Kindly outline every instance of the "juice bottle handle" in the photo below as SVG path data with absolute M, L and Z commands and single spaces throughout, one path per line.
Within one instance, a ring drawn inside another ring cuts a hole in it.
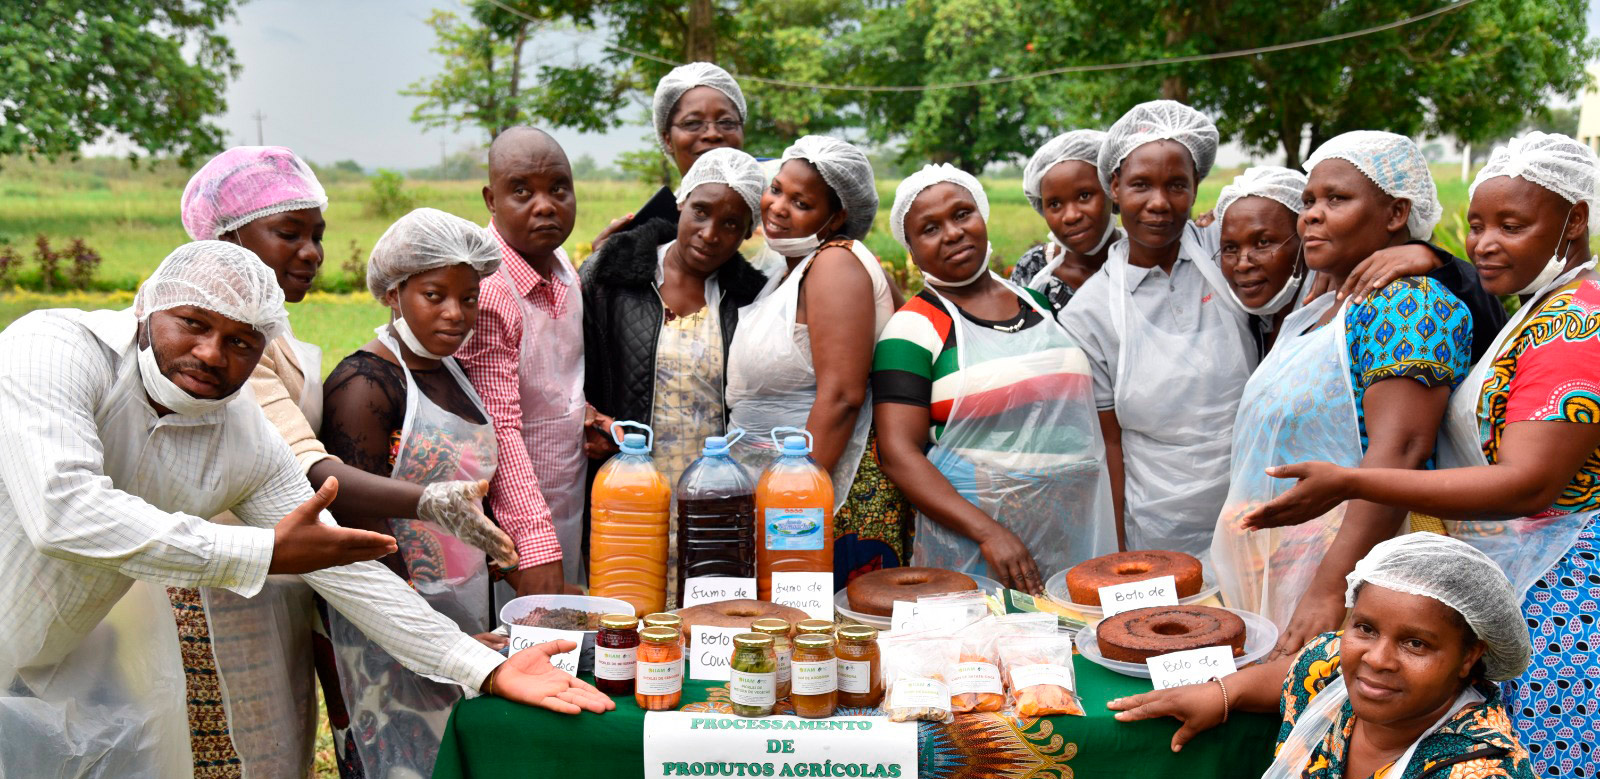
M 775 448 L 781 452 L 784 448 L 782 442 L 779 437 L 780 432 L 799 434 L 806 438 L 808 452 L 814 451 L 814 436 L 805 428 L 781 426 L 772 429 L 769 434 Z
M 625 427 L 633 427 L 645 431 L 646 439 L 646 450 L 653 450 L 654 434 L 653 430 L 649 425 L 633 421 L 614 421 L 609 431 L 615 443 L 620 447 L 623 443 L 623 436 L 621 429 Z
M 727 448 L 731 450 L 734 445 L 745 437 L 746 433 L 744 429 L 735 427 L 727 431 L 724 437 Z

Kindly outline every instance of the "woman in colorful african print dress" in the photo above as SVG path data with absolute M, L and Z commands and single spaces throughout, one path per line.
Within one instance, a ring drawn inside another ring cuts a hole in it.
M 1452 398 L 1441 462 L 1449 468 L 1431 473 L 1347 470 L 1316 461 L 1276 469 L 1274 475 L 1302 481 L 1267 509 L 1291 521 L 1305 515 L 1302 506 L 1349 498 L 1373 500 L 1462 521 L 1449 523 L 1449 531 L 1488 553 L 1507 571 L 1520 597 L 1535 654 L 1531 670 L 1504 685 L 1507 706 L 1539 776 L 1595 776 L 1599 761 L 1589 740 L 1600 727 L 1600 698 L 1594 691 L 1600 668 L 1593 649 L 1600 645 L 1600 563 L 1595 518 L 1600 511 L 1600 282 L 1588 251 L 1600 162 L 1587 147 L 1563 136 L 1532 133 L 1497 151 L 1472 185 L 1467 248 L 1490 293 L 1520 295 L 1522 308 Z
M 1433 533 L 1412 533 L 1382 542 L 1356 564 L 1343 595 L 1352 612 L 1347 630 L 1318 635 L 1294 657 L 1284 657 L 1209 681 L 1117 699 L 1107 704 L 1121 722 L 1171 716 L 1184 723 L 1171 740 L 1175 752 L 1200 732 L 1226 722 L 1231 711 L 1278 712 L 1282 718 L 1274 762 L 1262 779 L 1533 779 L 1527 753 L 1518 742 L 1495 682 L 1513 678 L 1527 669 L 1531 650 L 1511 583 L 1488 556 L 1462 542 Z

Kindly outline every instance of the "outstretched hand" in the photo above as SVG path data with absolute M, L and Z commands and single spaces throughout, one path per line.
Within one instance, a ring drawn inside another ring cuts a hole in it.
M 1275 479 L 1299 479 L 1295 485 L 1272 500 L 1255 508 L 1244 516 L 1241 521 L 1246 530 L 1256 530 L 1302 524 L 1325 514 L 1350 497 L 1345 477 L 1347 469 L 1327 462 L 1313 461 L 1267 468 L 1265 473 Z
M 556 640 L 528 647 L 515 653 L 496 669 L 486 686 L 496 695 L 514 701 L 565 714 L 575 714 L 585 711 L 600 713 L 614 709 L 614 701 L 591 685 L 551 665 L 550 657 L 575 649 L 577 645 L 569 640 Z
M 397 544 L 391 536 L 369 531 L 341 527 L 335 524 L 320 522 L 320 515 L 337 495 L 338 481 L 329 477 L 311 498 L 286 515 L 274 528 L 274 546 L 268 574 L 300 574 L 379 558 L 397 551 Z
M 1163 717 L 1174 717 L 1182 724 L 1171 740 L 1171 751 L 1177 752 L 1198 734 L 1224 722 L 1226 713 L 1222 690 L 1217 684 L 1209 682 L 1182 686 L 1110 700 L 1106 707 L 1118 713 L 1113 717 L 1121 723 Z

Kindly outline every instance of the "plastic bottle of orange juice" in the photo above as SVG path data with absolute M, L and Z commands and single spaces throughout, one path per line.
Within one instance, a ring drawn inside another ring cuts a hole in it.
M 799 428 L 779 427 L 770 432 L 780 456 L 763 471 L 756 485 L 758 598 L 769 601 L 772 594 L 772 574 L 776 572 L 831 572 L 833 561 L 833 516 L 834 494 L 830 475 L 810 457 L 812 438 L 809 432 Z M 779 432 L 792 432 L 778 444 Z
M 620 445 L 620 453 L 609 460 L 597 473 L 591 495 L 590 595 L 618 598 L 631 604 L 638 614 L 661 612 L 665 607 L 668 526 L 672 491 L 670 483 L 655 467 L 650 454 L 654 434 L 649 426 L 634 422 L 616 422 L 611 433 Z M 642 428 L 646 433 L 619 434 L 623 426 Z

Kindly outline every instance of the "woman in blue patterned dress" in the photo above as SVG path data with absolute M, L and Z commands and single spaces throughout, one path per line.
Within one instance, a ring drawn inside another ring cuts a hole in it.
M 1589 235 L 1600 178 L 1600 162 L 1589 148 L 1565 136 L 1532 132 L 1497 151 L 1472 184 L 1467 248 L 1491 293 L 1520 295 L 1523 306 L 1452 399 L 1441 461 L 1447 469 L 1431 473 L 1378 470 L 1351 471 L 1318 461 L 1276 468 L 1277 477 L 1301 479 L 1297 486 L 1260 512 L 1272 523 L 1299 520 L 1327 501 L 1361 498 L 1466 521 L 1448 523 L 1450 533 L 1485 551 L 1505 569 L 1522 598 L 1522 612 L 1533 635 L 1534 660 L 1530 670 L 1503 686 L 1508 707 L 1539 776 L 1595 776 L 1599 760 L 1590 741 L 1600 727 L 1600 701 L 1594 690 L 1600 671 L 1595 652 L 1600 646 L 1600 567 L 1595 518 L 1600 511 L 1600 281 L 1589 253 Z

